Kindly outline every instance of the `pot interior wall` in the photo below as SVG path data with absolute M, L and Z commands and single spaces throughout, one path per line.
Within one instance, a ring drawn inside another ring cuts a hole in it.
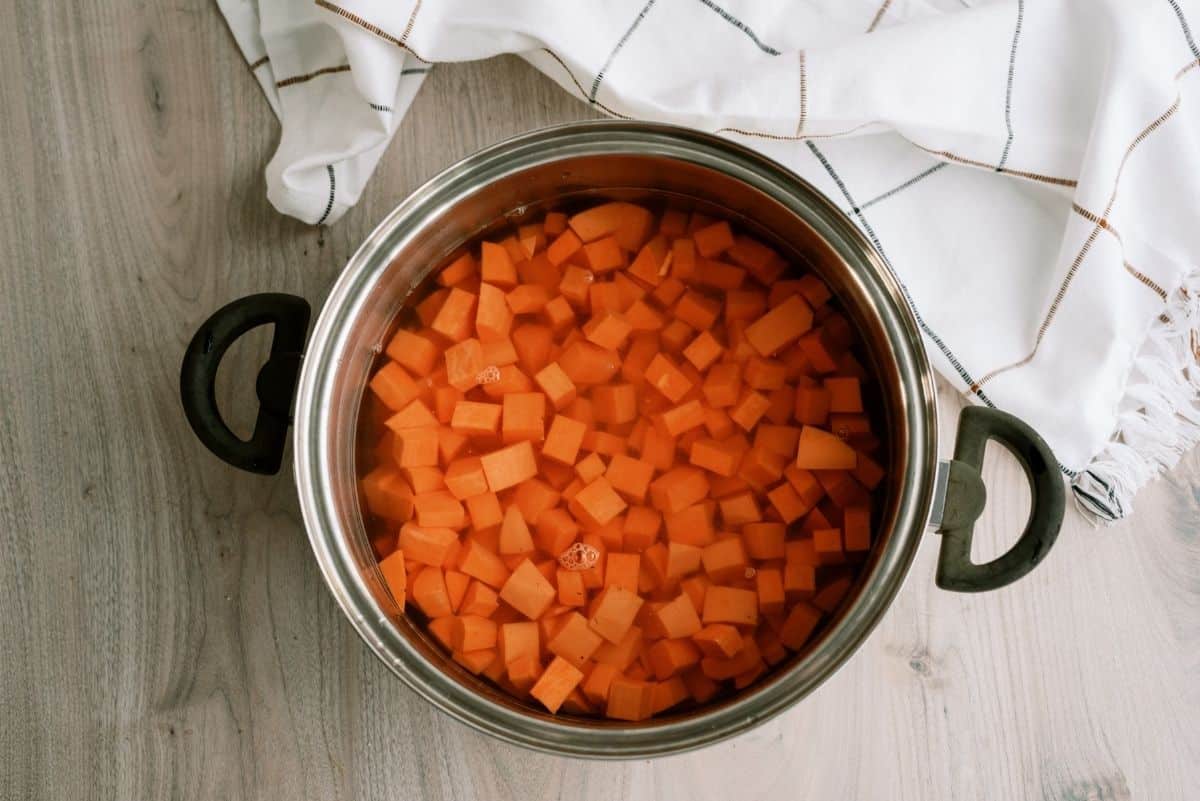
M 874 511 L 874 528 L 880 533 L 869 560 L 839 612 L 789 665 L 821 646 L 860 591 L 872 581 L 881 548 L 892 534 L 902 478 L 907 473 L 908 433 L 895 354 L 863 278 L 804 221 L 788 208 L 732 175 L 664 155 L 623 155 L 566 157 L 548 164 L 514 172 L 475 176 L 480 190 L 442 204 L 429 204 L 412 224 L 374 244 L 388 254 L 375 273 L 374 286 L 356 311 L 356 322 L 341 344 L 339 375 L 329 411 L 329 454 L 335 478 L 335 500 L 341 531 L 348 532 L 356 561 L 380 608 L 428 661 L 494 702 L 538 717 L 545 714 L 464 671 L 406 617 L 399 614 L 382 585 L 362 520 L 356 480 L 358 470 L 356 432 L 366 379 L 391 332 L 412 319 L 411 306 L 426 293 L 436 271 L 475 237 L 535 219 L 548 210 L 569 211 L 601 199 L 631 199 L 657 209 L 666 205 L 724 216 L 773 245 L 795 265 L 814 271 L 828 282 L 840 305 L 858 327 L 864 344 L 856 354 L 877 380 L 863 388 L 874 395 L 870 405 L 884 412 L 872 425 L 884 441 L 879 460 L 889 469 L 883 504 Z M 559 716 L 554 720 L 583 727 L 630 726 L 625 723 Z M 736 698 L 760 692 L 787 671 L 783 665 Z

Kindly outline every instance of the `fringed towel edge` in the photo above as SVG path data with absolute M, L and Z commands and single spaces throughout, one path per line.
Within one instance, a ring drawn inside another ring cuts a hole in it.
M 1118 521 L 1132 513 L 1133 499 L 1138 490 L 1156 476 L 1174 467 L 1188 451 L 1200 443 L 1200 269 L 1193 270 L 1168 298 L 1166 309 L 1150 326 L 1146 343 L 1134 361 L 1130 384 L 1126 391 L 1127 409 L 1119 414 L 1114 434 L 1107 445 L 1071 483 L 1077 506 L 1095 521 L 1106 523 Z

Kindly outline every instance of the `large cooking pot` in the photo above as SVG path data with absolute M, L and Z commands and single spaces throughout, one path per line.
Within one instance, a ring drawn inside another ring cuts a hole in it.
M 484 150 L 443 171 L 393 210 L 352 257 L 332 289 L 305 347 L 309 310 L 303 299 L 285 295 L 258 295 L 232 302 L 199 329 L 182 362 L 181 394 L 187 416 L 202 443 L 227 462 L 261 474 L 278 472 L 290 424 L 294 426 L 294 476 L 309 540 L 331 593 L 368 646 L 413 690 L 459 720 L 506 741 L 558 754 L 608 758 L 662 755 L 706 745 L 751 728 L 796 703 L 832 674 L 868 636 L 901 586 L 922 537 L 932 530 L 942 537 L 936 580 L 943 589 L 968 592 L 997 588 L 1020 578 L 1042 560 L 1058 534 L 1064 509 L 1064 486 L 1055 458 L 1038 435 L 1019 420 L 993 409 L 967 408 L 960 417 L 954 460 L 938 462 L 935 389 L 922 341 L 903 286 L 846 216 L 807 183 L 778 164 L 736 144 L 689 129 L 629 122 L 587 122 L 535 131 Z M 394 605 L 383 583 L 365 531 L 356 481 L 356 430 L 367 375 L 405 304 L 455 249 L 493 227 L 597 197 L 660 199 L 734 219 L 825 279 L 861 331 L 884 413 L 887 482 L 876 521 L 873 552 L 843 604 L 802 652 L 743 692 L 709 706 L 636 724 L 544 714 L 461 669 Z M 986 501 L 979 467 L 989 438 L 1009 448 L 1026 470 L 1032 491 L 1032 515 L 1012 549 L 985 565 L 970 562 L 972 528 Z M 252 439 L 241 441 L 226 427 L 215 405 L 214 382 L 218 364 L 231 342 L 254 326 L 274 323 L 272 353 L 257 378 L 260 411 Z

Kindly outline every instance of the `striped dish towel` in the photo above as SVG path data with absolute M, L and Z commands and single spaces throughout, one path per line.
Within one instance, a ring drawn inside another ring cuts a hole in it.
M 612 0 L 579 4 L 550 0 L 218 0 L 239 45 L 283 124 L 281 142 L 267 169 L 268 198 L 281 211 L 317 225 L 334 222 L 353 205 L 433 64 L 517 53 L 582 101 L 611 116 L 680 123 L 732 137 L 786 164 L 839 204 L 878 248 L 905 286 L 937 370 L 976 402 L 1009 410 L 1039 429 L 1054 449 L 1083 509 L 1104 520 L 1128 515 L 1137 489 L 1200 440 L 1200 223 L 1200 53 L 1188 19 L 1200 26 L 1200 1 L 1187 0 L 810 0 L 802 4 L 736 0 Z

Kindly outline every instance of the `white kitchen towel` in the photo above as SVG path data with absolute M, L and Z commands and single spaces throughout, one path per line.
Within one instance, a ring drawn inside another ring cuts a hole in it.
M 281 211 L 312 223 L 332 223 L 355 202 L 432 64 L 516 53 L 584 102 L 609 115 L 685 124 L 738 139 L 786 164 L 838 203 L 878 248 L 905 286 L 936 368 L 974 401 L 1012 411 L 1038 429 L 1053 447 L 1083 507 L 1104 520 L 1128 515 L 1135 490 L 1200 440 L 1200 53 L 1188 19 L 1200 24 L 1199 0 L 603 0 L 217 0 L 282 124 L 281 144 L 266 170 L 269 199 Z

